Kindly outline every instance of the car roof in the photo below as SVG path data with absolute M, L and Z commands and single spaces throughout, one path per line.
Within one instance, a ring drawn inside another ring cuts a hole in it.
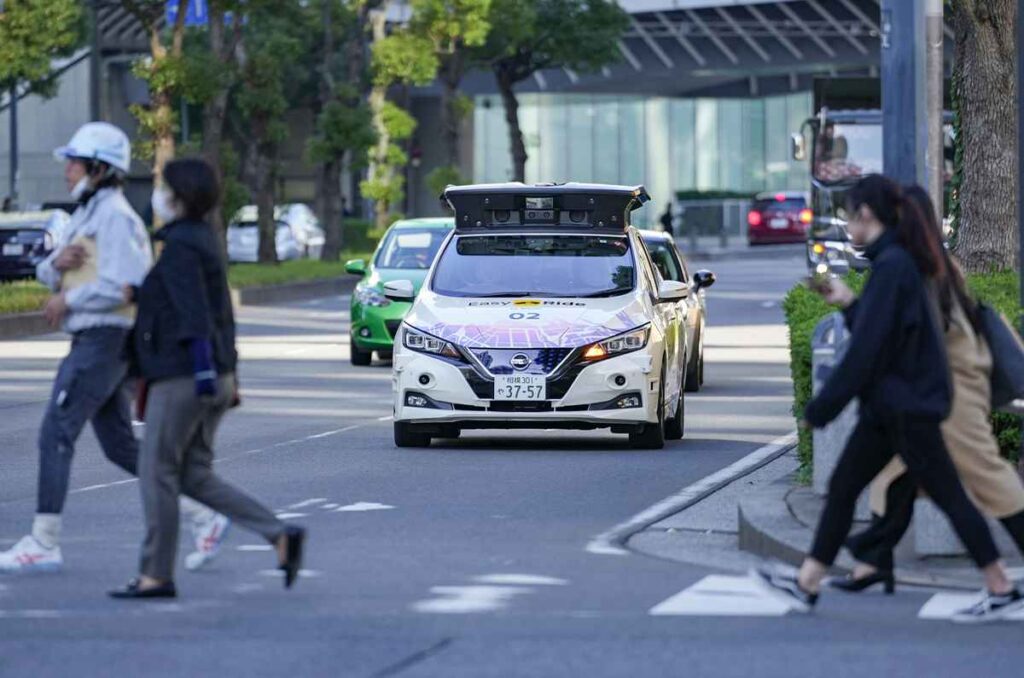
M 672 241 L 673 239 L 672 235 L 666 231 L 662 231 L 645 229 L 639 229 L 639 233 L 644 240 L 659 240 Z
M 454 228 L 454 219 L 449 217 L 434 217 L 430 218 L 422 218 L 404 219 L 394 222 L 391 227 L 395 229 L 416 228 L 427 228 L 450 229 Z

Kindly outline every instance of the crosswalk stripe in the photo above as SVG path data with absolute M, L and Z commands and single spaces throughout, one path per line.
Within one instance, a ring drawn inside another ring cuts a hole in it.
M 767 596 L 757 588 L 756 584 L 747 577 L 741 576 L 709 575 L 698 582 L 658 604 L 649 611 L 652 616 L 732 616 L 773 617 L 784 616 L 791 609 L 783 603 Z

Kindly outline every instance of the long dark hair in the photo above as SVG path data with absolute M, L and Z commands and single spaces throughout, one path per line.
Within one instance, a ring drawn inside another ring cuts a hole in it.
M 959 304 L 976 331 L 980 329 L 980 320 L 976 303 L 969 291 L 962 270 L 943 244 L 940 225 L 937 218 L 937 212 L 928 192 L 920 185 L 914 184 L 904 188 L 903 195 L 906 205 L 905 210 L 915 212 L 915 218 L 922 220 L 926 227 L 925 232 L 932 234 L 943 256 L 947 272 L 944 280 L 939 282 L 938 290 L 940 305 L 946 324 L 948 324 L 954 300 Z
M 923 198 L 928 202 L 924 210 L 919 202 L 909 197 L 898 183 L 881 175 L 873 174 L 860 179 L 850 190 L 847 196 L 847 209 L 852 214 L 862 206 L 868 206 L 879 221 L 888 229 L 894 230 L 900 243 L 913 258 L 921 274 L 933 281 L 941 288 L 945 286 L 948 275 L 947 262 L 934 210 L 926 193 Z

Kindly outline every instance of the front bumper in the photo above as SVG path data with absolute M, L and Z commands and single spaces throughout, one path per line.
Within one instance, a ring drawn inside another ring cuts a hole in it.
M 658 420 L 659 370 L 648 351 L 637 351 L 584 366 L 571 367 L 560 376 L 548 378 L 548 400 L 532 402 L 493 401 L 493 382 L 482 377 L 475 369 L 396 346 L 393 374 L 394 421 L 420 425 L 445 425 L 463 428 L 511 429 L 520 428 L 560 428 L 583 429 L 608 428 L 626 433 Z M 406 399 L 410 393 L 425 396 L 431 403 L 429 407 L 410 406 Z M 632 394 L 638 396 L 639 406 L 617 407 L 616 400 Z
M 0 278 L 7 279 L 35 278 L 37 264 L 43 260 L 46 256 L 11 256 L 9 257 L 0 257 Z
M 411 307 L 411 303 L 393 301 L 386 306 L 380 307 L 374 307 L 363 305 L 353 299 L 350 308 L 350 324 L 353 340 L 358 348 L 363 350 L 388 351 L 392 350 L 394 340 L 403 319 Z

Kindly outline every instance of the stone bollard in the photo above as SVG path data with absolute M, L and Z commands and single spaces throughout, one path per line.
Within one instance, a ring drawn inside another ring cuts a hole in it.
M 815 430 L 813 434 L 813 491 L 822 497 L 827 494 L 829 481 L 843 449 L 857 421 L 858 405 L 855 400 L 849 404 L 836 419 L 824 428 Z M 816 327 L 812 337 L 812 393 L 817 394 L 827 379 L 833 367 L 842 359 L 849 337 L 842 314 L 837 312 L 823 319 Z M 870 517 L 867 491 L 859 499 L 856 512 L 856 519 L 865 520 Z

